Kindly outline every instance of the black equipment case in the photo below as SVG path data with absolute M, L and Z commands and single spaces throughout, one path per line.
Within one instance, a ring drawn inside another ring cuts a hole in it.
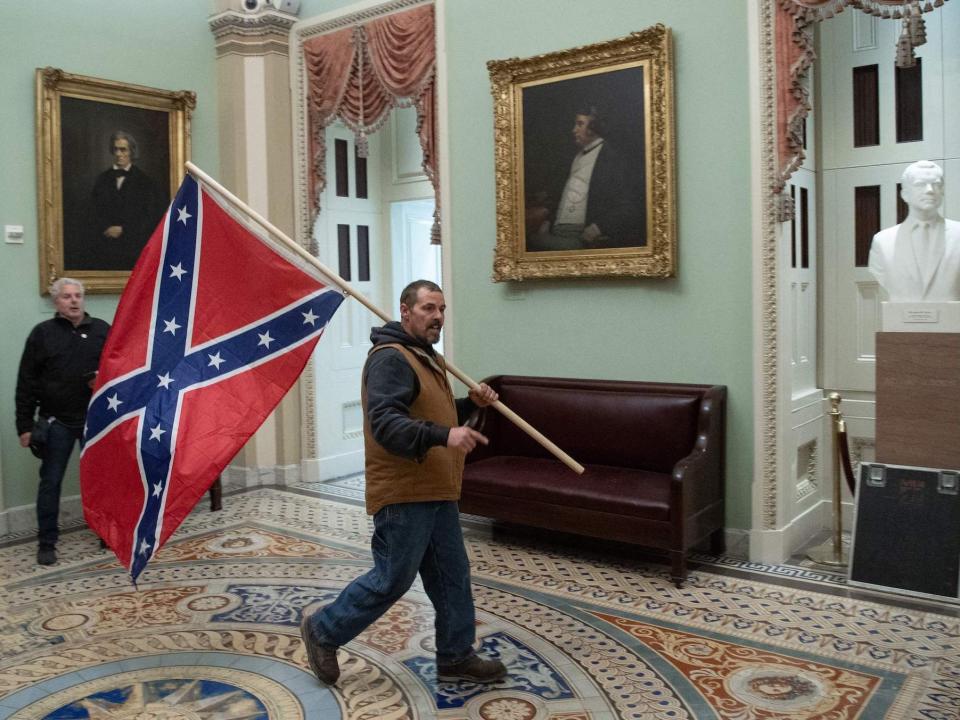
M 960 600 L 960 471 L 873 463 L 862 463 L 857 490 L 848 580 L 850 585 L 954 602 Z

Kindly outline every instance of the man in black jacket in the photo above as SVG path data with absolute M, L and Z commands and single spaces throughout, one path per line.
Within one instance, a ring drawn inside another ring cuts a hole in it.
M 105 321 L 91 317 L 84 311 L 84 289 L 82 283 L 70 278 L 59 278 L 49 289 L 57 311 L 54 317 L 35 326 L 28 337 L 20 363 L 16 391 L 16 425 L 21 447 L 29 447 L 36 414 L 50 421 L 46 442 L 39 452 L 42 461 L 36 508 L 38 524 L 38 563 L 44 565 L 55 564 L 61 484 L 74 443 L 82 440 L 86 412 L 103 347 L 110 327 Z

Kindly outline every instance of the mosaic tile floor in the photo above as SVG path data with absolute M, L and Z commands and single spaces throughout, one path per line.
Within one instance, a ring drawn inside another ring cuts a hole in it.
M 802 552 L 786 563 L 777 565 L 753 562 L 729 556 L 718 556 L 701 553 L 691 553 L 690 560 L 695 563 L 722 571 L 739 572 L 747 576 L 760 575 L 767 575 L 779 582 L 788 581 L 796 581 L 800 583 L 838 587 L 845 586 L 847 581 L 846 572 L 812 562 Z M 297 480 L 291 487 L 302 490 L 316 496 L 328 496 L 359 504 L 363 504 L 364 492 L 364 478 L 363 473 L 330 480 L 320 481 Z M 467 524 L 491 525 L 487 519 L 466 515 Z M 573 545 L 583 545 L 578 540 L 574 539 Z M 849 538 L 845 537 L 847 543 Z
M 37 567 L 32 541 L 0 547 L 0 718 L 150 718 L 157 719 L 446 718 L 450 720 L 753 719 L 792 718 L 957 720 L 960 716 L 960 622 L 953 615 L 853 599 L 696 569 L 684 590 L 673 588 L 666 565 L 621 561 L 610 563 L 593 553 L 574 553 L 491 537 L 489 532 L 467 530 L 478 613 L 478 635 L 486 653 L 504 659 L 510 676 L 494 686 L 436 682 L 432 650 L 432 610 L 419 584 L 374 625 L 339 652 L 344 673 L 335 688 L 322 687 L 309 673 L 297 628 L 302 613 L 324 604 L 348 581 L 369 566 L 369 520 L 360 507 L 334 498 L 270 488 L 227 497 L 223 512 L 195 511 L 141 577 L 139 590 L 132 589 L 123 570 L 86 529 L 64 534 L 57 566 Z

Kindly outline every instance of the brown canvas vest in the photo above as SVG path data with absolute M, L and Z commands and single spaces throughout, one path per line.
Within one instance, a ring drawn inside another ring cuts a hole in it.
M 364 434 L 366 477 L 366 510 L 372 515 L 388 504 L 444 500 L 458 500 L 460 495 L 464 455 L 456 450 L 439 446 L 431 448 L 421 462 L 391 454 L 374 439 L 368 417 L 366 386 L 364 382 L 361 394 L 364 417 Z M 419 395 L 410 407 L 411 419 L 428 420 L 442 426 L 455 427 L 458 423 L 455 401 L 448 381 L 442 357 L 434 357 L 399 344 L 390 343 L 374 346 L 367 357 L 384 348 L 393 348 L 400 351 L 417 375 L 420 387 Z

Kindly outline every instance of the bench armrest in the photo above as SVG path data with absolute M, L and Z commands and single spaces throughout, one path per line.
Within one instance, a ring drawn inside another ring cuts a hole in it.
M 704 393 L 698 418 L 697 437 L 692 452 L 677 462 L 672 471 L 671 493 L 673 497 L 673 506 L 685 515 L 690 515 L 724 498 L 725 408 L 726 386 L 714 386 Z

